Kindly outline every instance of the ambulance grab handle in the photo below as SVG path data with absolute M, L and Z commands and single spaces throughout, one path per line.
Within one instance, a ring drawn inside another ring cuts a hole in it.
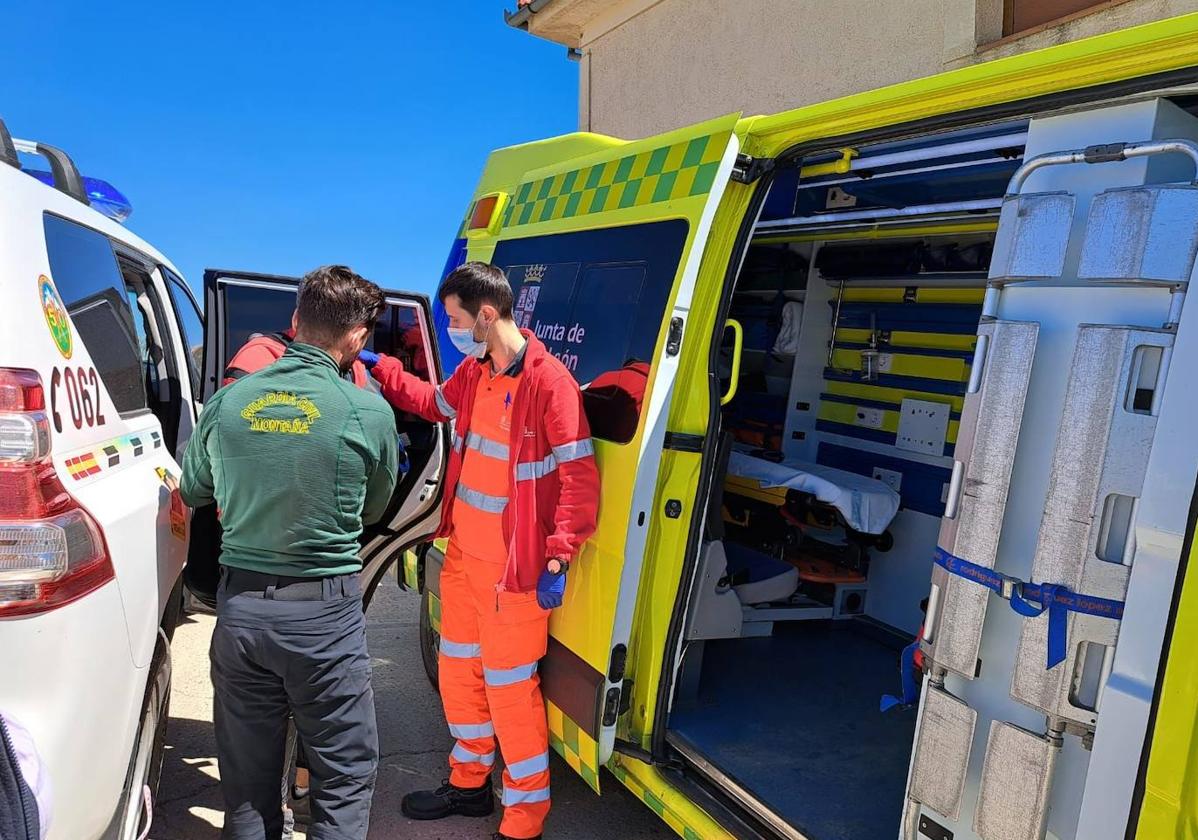
M 743 350 L 743 328 L 739 321 L 730 318 L 726 321 L 725 329 L 733 329 L 733 353 L 731 365 L 730 383 L 727 391 L 720 401 L 721 406 L 728 404 L 735 396 L 738 391 L 740 370 Z
M 1046 166 L 1079 163 L 1093 164 L 1123 161 L 1129 158 L 1169 153 L 1182 153 L 1190 157 L 1196 168 L 1194 183 L 1198 184 L 1198 144 L 1186 139 L 1167 140 L 1132 143 L 1099 144 L 1076 150 L 1039 155 L 1023 163 L 1011 177 L 1006 192 L 1009 197 L 1018 194 L 1026 179 L 1035 171 Z

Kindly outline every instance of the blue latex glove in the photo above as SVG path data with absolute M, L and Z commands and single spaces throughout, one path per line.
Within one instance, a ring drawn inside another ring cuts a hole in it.
M 380 358 L 379 354 L 364 348 L 359 354 L 358 358 L 368 369 L 372 369 L 376 365 Z
M 543 609 L 550 610 L 562 606 L 566 583 L 566 571 L 555 574 L 546 569 L 541 573 L 536 590 L 538 604 Z

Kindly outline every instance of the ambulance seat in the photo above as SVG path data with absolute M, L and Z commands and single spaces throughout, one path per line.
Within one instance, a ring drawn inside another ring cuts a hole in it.
M 800 582 L 799 571 L 792 565 L 762 552 L 725 540 L 723 546 L 726 557 L 727 571 L 733 590 L 743 605 L 748 606 L 786 601 L 796 592 Z

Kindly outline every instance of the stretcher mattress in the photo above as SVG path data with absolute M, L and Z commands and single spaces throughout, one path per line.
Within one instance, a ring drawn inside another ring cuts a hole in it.
M 740 478 L 757 480 L 762 487 L 784 487 L 812 495 L 821 502 L 831 505 L 840 513 L 850 529 L 869 534 L 880 534 L 885 531 L 897 512 L 900 502 L 900 495 L 881 481 L 830 467 L 790 459 L 777 463 L 755 457 L 734 449 L 730 456 L 729 473 Z

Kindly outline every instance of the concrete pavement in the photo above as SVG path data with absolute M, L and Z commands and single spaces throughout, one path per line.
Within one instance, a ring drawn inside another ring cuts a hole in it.
M 438 698 L 425 677 L 420 658 L 417 623 L 419 600 L 412 594 L 399 591 L 391 575 L 380 587 L 368 613 L 368 640 L 372 657 L 382 757 L 372 811 L 370 839 L 411 838 L 415 840 L 480 840 L 497 829 L 498 816 L 483 820 L 457 818 L 433 824 L 408 821 L 399 812 L 399 800 L 407 791 L 439 784 L 446 774 L 445 757 L 451 745 Z M 211 616 L 192 615 L 177 629 L 173 649 L 174 671 L 168 741 L 154 823 L 150 835 L 153 840 L 217 840 L 223 819 L 212 725 L 212 690 L 208 675 L 208 644 L 214 621 Z M 672 838 L 673 832 L 606 772 L 602 778 L 603 796 L 597 798 L 555 754 L 553 768 L 554 807 L 545 836 L 563 840 L 609 840 L 613 838 Z

